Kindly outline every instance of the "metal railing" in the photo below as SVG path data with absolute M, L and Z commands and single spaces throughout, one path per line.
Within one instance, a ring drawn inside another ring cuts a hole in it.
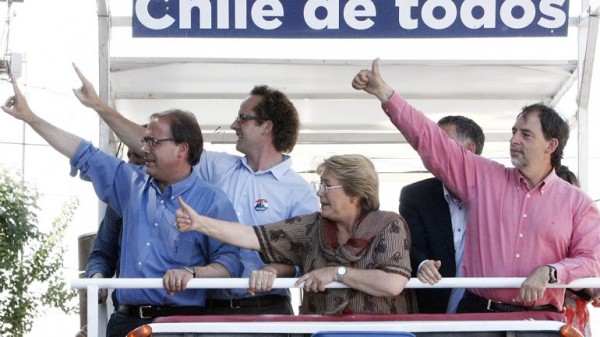
M 98 302 L 98 289 L 130 288 L 141 289 L 154 289 L 163 288 L 162 278 L 149 279 L 145 278 L 135 279 L 101 279 L 81 278 L 71 280 L 70 284 L 71 288 L 87 290 L 87 317 L 88 337 L 104 336 L 105 327 L 107 322 L 107 315 L 100 312 Z M 504 278 L 495 277 L 489 278 L 476 278 L 445 278 L 434 285 L 425 284 L 415 278 L 410 279 L 405 288 L 520 288 L 525 279 L 524 277 Z M 245 278 L 222 278 L 200 279 L 191 279 L 187 285 L 187 289 L 198 288 L 212 289 L 235 288 L 247 288 L 249 280 Z M 583 278 L 567 284 L 548 284 L 548 288 L 600 288 L 600 278 Z M 296 278 L 279 278 L 274 281 L 273 288 L 302 288 L 295 285 Z M 325 286 L 329 288 L 348 288 L 345 284 L 333 282 Z

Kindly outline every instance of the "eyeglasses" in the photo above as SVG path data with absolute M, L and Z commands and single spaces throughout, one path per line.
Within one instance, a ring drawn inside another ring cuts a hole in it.
M 343 185 L 339 185 L 329 186 L 325 184 L 327 183 L 322 182 L 321 183 L 315 184 L 315 186 L 316 192 L 323 191 L 323 193 L 327 193 L 329 191 L 327 190 L 343 187 Z
M 141 139 L 141 143 L 145 145 L 147 144 L 152 147 L 156 147 L 156 146 L 161 144 L 161 142 L 166 141 L 175 141 L 175 139 L 173 138 L 156 139 L 150 136 L 146 136 Z
M 244 122 L 244 121 L 253 120 L 261 121 L 265 119 L 257 116 L 255 116 L 242 114 L 238 114 L 238 115 L 235 120 L 238 124 Z

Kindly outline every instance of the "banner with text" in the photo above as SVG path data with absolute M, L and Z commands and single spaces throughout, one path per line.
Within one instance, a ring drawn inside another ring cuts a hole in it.
M 360 38 L 452 38 L 475 37 L 522 37 L 567 36 L 569 0 L 133 0 L 133 37 L 192 37 L 215 38 L 317 38 L 353 39 Z

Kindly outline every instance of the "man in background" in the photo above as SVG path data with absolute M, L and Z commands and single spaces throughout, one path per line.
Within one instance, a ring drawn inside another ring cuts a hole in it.
M 399 212 L 407 222 L 410 229 L 412 245 L 410 251 L 413 277 L 417 277 L 421 282 L 435 284 L 444 277 L 461 277 L 461 269 L 464 250 L 464 240 L 466 221 L 466 210 L 464 204 L 436 178 L 430 178 L 406 186 L 401 190 Z M 445 116 L 436 123 L 447 133 L 450 139 L 456 141 L 467 151 L 481 155 L 485 140 L 484 134 L 480 126 L 471 119 L 461 116 Z M 459 302 L 463 295 L 465 289 L 457 288 L 443 288 L 438 289 L 415 289 L 420 313 L 455 313 Z

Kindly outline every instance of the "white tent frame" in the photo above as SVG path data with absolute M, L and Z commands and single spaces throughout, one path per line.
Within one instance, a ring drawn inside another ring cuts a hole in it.
M 513 119 L 520 107 L 538 100 L 556 106 L 573 84 L 577 84 L 577 112 L 569 121 L 577 133 L 577 164 L 579 177 L 584 189 L 588 189 L 589 165 L 589 118 L 592 77 L 598 32 L 598 16 L 600 0 L 581 0 L 581 13 L 570 14 L 569 27 L 577 31 L 578 41 L 577 59 L 528 59 L 522 56 L 516 58 L 478 59 L 448 58 L 382 60 L 387 74 L 434 74 L 428 84 L 421 85 L 415 80 L 407 84 L 395 78 L 390 83 L 399 82 L 402 89 L 417 88 L 401 94 L 413 102 L 422 102 L 423 111 L 432 112 L 431 119 L 446 113 L 466 112 L 472 106 L 479 106 L 493 114 L 510 113 Z M 204 92 L 202 83 L 189 81 L 199 90 L 191 91 L 164 90 L 153 87 L 136 89 L 140 82 L 126 81 L 125 77 L 141 77 L 162 67 L 176 74 L 176 69 L 185 69 L 185 74 L 204 71 L 208 68 L 272 68 L 273 72 L 298 71 L 322 71 L 338 77 L 340 69 L 359 69 L 368 65 L 371 59 L 284 59 L 272 58 L 156 57 L 140 55 L 133 57 L 111 56 L 111 38 L 116 27 L 131 27 L 131 16 L 111 16 L 110 0 L 97 0 L 99 47 L 99 95 L 105 101 L 127 111 L 139 109 L 148 114 L 148 105 L 174 104 L 169 102 L 221 100 L 239 99 L 244 93 L 237 89 L 227 92 L 225 88 L 232 86 L 224 77 L 223 86 L 212 92 Z M 364 120 L 357 120 L 355 124 L 341 125 L 327 121 L 319 125 L 323 113 L 333 105 L 339 105 L 341 110 L 347 110 L 354 105 L 363 106 L 369 97 L 360 93 L 333 88 L 331 92 L 318 93 L 291 88 L 287 94 L 298 101 L 309 101 L 307 110 L 321 102 L 328 105 L 320 107 L 321 115 L 300 111 L 308 130 L 303 130 L 299 139 L 300 144 L 401 144 L 405 139 L 390 126 L 366 125 Z M 449 89 L 444 78 L 464 77 L 466 82 L 480 74 L 481 78 L 496 76 L 499 72 L 507 74 L 498 87 L 476 91 L 478 85 L 462 89 L 464 82 Z M 204 125 L 205 143 L 234 143 L 236 137 L 230 132 L 210 133 L 214 129 L 226 130 L 232 114 L 223 121 L 209 121 Z M 506 142 L 510 136 L 510 127 L 494 131 L 482 124 L 487 137 L 487 142 Z M 114 148 L 114 137 L 106 125 L 100 124 L 100 146 L 104 149 Z M 522 93 L 523 88 L 508 91 L 511 85 L 526 76 L 528 81 L 537 78 L 540 82 L 531 84 L 532 92 Z M 165 88 L 182 78 L 174 75 L 165 80 Z M 358 119 L 357 115 L 350 114 L 347 120 Z M 455 106 L 442 110 L 439 105 Z M 243 82 L 247 89 L 250 82 Z M 434 86 L 441 81 L 440 88 Z M 162 77 L 169 72 L 161 72 Z

